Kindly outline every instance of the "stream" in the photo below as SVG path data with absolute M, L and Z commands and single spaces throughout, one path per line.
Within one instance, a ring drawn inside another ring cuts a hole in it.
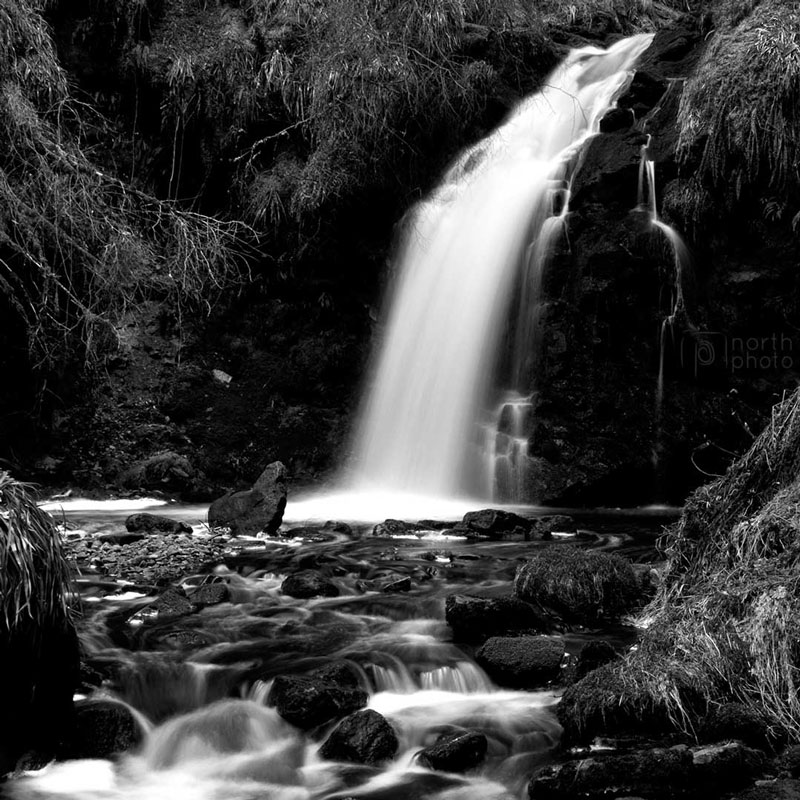
M 528 780 L 537 767 L 552 760 L 561 733 L 554 712 L 559 692 L 509 690 L 496 686 L 474 661 L 474 647 L 455 642 L 443 616 L 446 596 L 461 593 L 496 596 L 507 594 L 517 568 L 538 546 L 579 546 L 618 552 L 639 563 L 654 561 L 656 539 L 676 514 L 669 508 L 623 511 L 570 512 L 584 533 L 556 536 L 553 542 L 470 540 L 434 532 L 378 537 L 370 535 L 372 526 L 314 533 L 292 520 L 296 535 L 254 540 L 207 575 L 185 576 L 187 587 L 211 579 L 228 583 L 231 601 L 174 620 L 155 620 L 147 608 L 152 599 L 132 586 L 119 586 L 88 574 L 78 580 L 84 608 L 79 630 L 87 664 L 109 677 L 94 694 L 129 706 L 145 733 L 141 747 L 115 761 L 80 760 L 57 763 L 4 786 L 12 798 L 96 800 L 316 800 L 507 800 L 524 796 Z M 277 674 L 303 674 L 336 660 L 348 661 L 369 697 L 368 707 L 386 716 L 401 742 L 394 760 L 380 768 L 325 761 L 317 752 L 334 723 L 307 735 L 285 721 L 265 702 Z M 489 740 L 484 765 L 463 776 L 423 769 L 414 756 L 442 734 L 465 728 L 480 730 Z M 336 584 L 340 596 L 297 600 L 280 592 L 286 574 L 305 568 L 319 569 Z M 118 528 L 131 508 L 65 509 L 69 523 L 90 532 Z M 603 638 L 622 651 L 635 642 L 636 629 L 623 625 L 601 630 L 580 629 L 566 632 L 567 652 L 574 655 L 590 639 Z M 192 522 L 201 536 L 203 507 L 164 506 L 152 510 Z M 390 583 L 409 577 L 409 591 L 383 591 Z

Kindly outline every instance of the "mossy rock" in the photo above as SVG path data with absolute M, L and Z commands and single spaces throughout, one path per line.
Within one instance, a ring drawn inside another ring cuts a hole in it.
M 658 702 L 648 690 L 630 677 L 624 676 L 619 661 L 601 666 L 567 689 L 556 709 L 558 719 L 563 728 L 562 745 L 567 746 L 588 743 L 598 736 L 657 735 L 673 731 L 673 727 L 666 707 Z
M 620 556 L 581 550 L 570 546 L 549 547 L 519 568 L 515 579 L 514 592 L 520 599 L 552 609 L 568 621 L 589 622 L 602 618 L 617 617 L 632 610 L 640 598 L 641 591 L 632 565 Z

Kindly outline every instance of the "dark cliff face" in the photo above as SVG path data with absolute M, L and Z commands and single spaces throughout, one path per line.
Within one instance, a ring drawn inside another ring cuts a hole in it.
M 721 210 L 722 200 L 709 193 L 707 203 L 720 205 L 718 213 L 700 225 L 677 213 L 673 199 L 696 185 L 702 154 L 679 152 L 681 94 L 708 46 L 699 21 L 687 20 L 657 34 L 619 108 L 634 110 L 636 119 L 614 112 L 604 126 L 616 128 L 593 139 L 573 188 L 568 249 L 550 266 L 545 288 L 547 309 L 537 420 L 530 447 L 537 460 L 530 493 L 545 503 L 618 504 L 682 501 L 689 489 L 724 471 L 734 456 L 745 451 L 769 416 L 771 406 L 797 384 L 800 367 L 797 303 L 799 247 L 791 227 L 764 214 L 768 186 L 753 185 L 732 209 Z M 673 252 L 663 233 L 653 228 L 645 211 L 636 209 L 641 148 L 649 134 L 660 217 L 682 234 L 691 254 L 681 280 L 685 304 L 662 335 L 662 322 L 673 312 L 676 278 Z M 663 394 L 659 405 L 657 392 L 663 345 Z

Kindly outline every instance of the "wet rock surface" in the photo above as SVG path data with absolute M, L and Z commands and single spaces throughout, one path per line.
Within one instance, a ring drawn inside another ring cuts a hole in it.
M 320 756 L 329 760 L 352 762 L 370 765 L 378 765 L 392 758 L 396 753 L 399 743 L 394 729 L 382 715 L 370 708 L 352 714 L 339 723 L 320 749 Z
M 290 596 L 301 599 L 321 596 L 326 597 L 334 597 L 339 595 L 339 590 L 336 585 L 326 578 L 319 572 L 315 570 L 302 570 L 287 577 L 281 585 L 281 591 Z
M 235 535 L 253 535 L 260 532 L 273 533 L 280 527 L 286 503 L 287 491 L 287 469 L 281 462 L 274 462 L 267 466 L 249 490 L 228 494 L 212 502 L 208 514 L 209 526 L 213 529 L 227 526 Z
M 136 747 L 143 740 L 143 732 L 131 713 L 123 704 L 109 701 L 91 700 L 78 703 L 75 709 L 75 732 L 64 754 L 66 758 L 77 759 L 104 759 L 119 755 Z
M 494 509 L 484 509 L 479 511 L 469 512 L 462 519 L 461 527 L 478 534 L 490 537 L 500 537 L 504 534 L 513 533 L 519 530 L 522 534 L 527 533 L 531 528 L 530 520 L 511 512 Z
M 447 597 L 445 607 L 445 618 L 457 638 L 466 641 L 482 641 L 492 636 L 512 632 L 545 632 L 549 630 L 551 623 L 537 608 L 515 597 L 484 598 L 467 595 L 452 595 Z
M 491 637 L 476 653 L 476 660 L 499 685 L 531 689 L 535 689 L 546 685 L 558 677 L 564 660 L 565 652 L 565 643 L 562 637 L 532 636 L 519 636 L 515 637 Z
M 488 743 L 486 736 L 478 731 L 467 730 L 442 735 L 436 742 L 420 751 L 417 756 L 417 762 L 423 766 L 436 770 L 460 773 L 477 767 L 484 759 L 487 751 Z
M 129 532 L 158 533 L 167 533 L 172 534 L 181 533 L 192 534 L 192 526 L 186 523 L 163 516 L 146 513 L 138 513 L 129 516 L 125 521 L 125 527 Z
M 292 724 L 304 730 L 314 728 L 322 724 L 342 717 L 366 705 L 368 696 L 362 689 L 330 680 L 330 676 L 314 677 L 305 677 L 286 675 L 280 675 L 275 678 L 268 699 L 282 717 Z

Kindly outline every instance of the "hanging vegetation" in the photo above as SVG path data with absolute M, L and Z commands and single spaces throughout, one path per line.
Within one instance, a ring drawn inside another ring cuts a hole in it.
M 42 375 L 69 364 L 94 365 L 116 352 L 118 344 L 116 324 L 127 309 L 148 298 L 163 300 L 179 320 L 185 309 L 207 308 L 215 293 L 240 281 L 243 274 L 242 226 L 179 210 L 175 205 L 159 201 L 100 170 L 84 144 L 100 123 L 87 108 L 72 99 L 41 13 L 45 4 L 39 0 L 0 0 L 0 135 L 5 143 L 0 159 L 0 289 L 27 332 L 32 360 Z
M 732 209 L 741 199 L 756 196 L 763 201 L 765 219 L 784 219 L 800 232 L 800 198 L 797 194 L 800 154 L 800 6 L 790 0 L 759 2 L 722 2 L 715 7 L 715 32 L 692 78 L 688 81 L 681 100 L 679 157 L 687 164 L 699 165 L 694 178 L 673 202 L 673 211 L 689 221 L 700 219 L 707 210 L 712 195 L 718 213 Z

